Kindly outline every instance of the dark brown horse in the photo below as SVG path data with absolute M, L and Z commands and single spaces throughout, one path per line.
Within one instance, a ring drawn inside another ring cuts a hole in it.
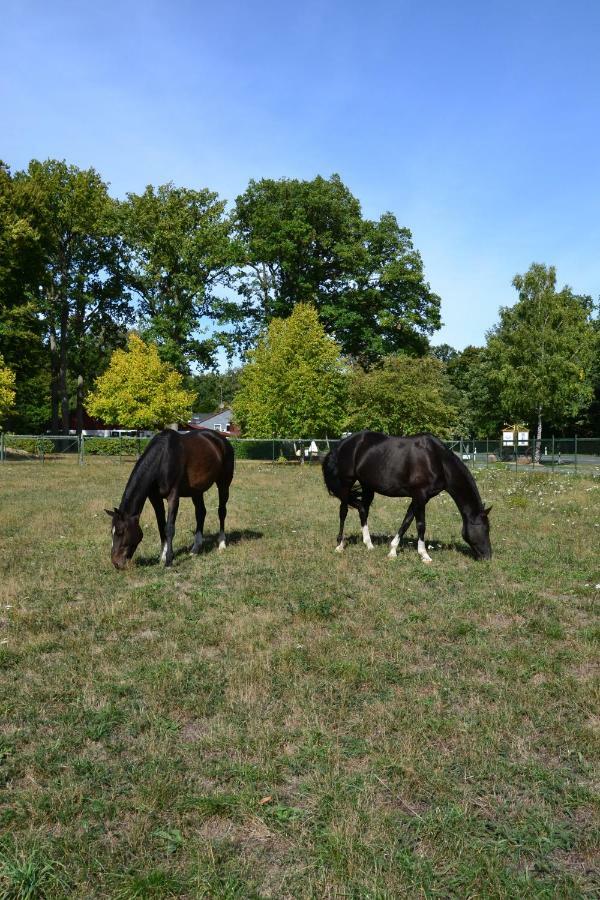
M 167 428 L 152 439 L 132 470 L 119 507 L 107 512 L 112 518 L 112 561 L 116 568 L 123 569 L 133 555 L 143 536 L 139 521 L 146 499 L 150 500 L 155 511 L 162 547 L 161 561 L 169 567 L 173 560 L 173 538 L 180 497 L 191 497 L 196 511 L 196 530 L 192 553 L 199 554 L 203 540 L 203 529 L 206 512 L 203 495 L 213 484 L 217 485 L 219 496 L 219 550 L 225 549 L 225 528 L 226 509 L 234 468 L 233 450 L 226 437 L 212 431 L 197 431 L 181 434 Z M 168 514 L 165 521 L 164 498 L 168 505 Z
M 463 523 L 462 535 L 478 559 L 491 559 L 492 551 L 489 535 L 489 509 L 485 509 L 473 476 L 461 460 L 438 439 L 430 434 L 421 434 L 409 437 L 396 437 L 369 431 L 362 431 L 345 438 L 329 452 L 323 461 L 323 473 L 327 490 L 340 500 L 340 524 L 337 549 L 340 553 L 344 547 L 344 525 L 349 506 L 356 508 L 359 513 L 364 542 L 368 549 L 373 549 L 367 522 L 370 506 L 376 493 L 391 497 L 411 497 L 411 502 L 397 535 L 392 539 L 389 557 L 395 557 L 402 537 L 415 517 L 417 522 L 418 552 L 423 562 L 431 562 L 425 543 L 425 506 L 430 499 L 445 490 L 450 494 L 462 515 Z M 353 487 L 358 481 L 360 488 Z

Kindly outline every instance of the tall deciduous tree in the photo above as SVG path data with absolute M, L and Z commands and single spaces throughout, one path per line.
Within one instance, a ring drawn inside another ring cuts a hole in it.
M 385 358 L 381 366 L 367 372 L 356 366 L 350 377 L 348 408 L 346 426 L 348 430 L 370 429 L 396 435 L 406 435 L 426 431 L 442 436 L 450 435 L 457 418 L 457 410 L 453 404 L 451 388 L 444 371 L 443 363 L 431 356 L 415 357 L 400 354 Z
M 161 360 L 156 345 L 146 343 L 133 332 L 129 335 L 127 349 L 114 351 L 108 368 L 97 380 L 93 391 L 87 398 L 86 407 L 91 415 L 110 423 L 133 429 L 159 428 L 173 422 L 188 422 L 191 414 L 195 394 L 185 389 L 183 376 L 169 364 Z
M 316 437 L 339 434 L 345 413 L 346 389 L 345 369 L 338 345 L 328 337 L 318 319 L 316 310 L 308 304 L 298 304 L 287 319 L 274 319 L 255 350 L 250 353 L 249 362 L 240 374 L 240 389 L 234 399 L 233 408 L 236 420 L 245 434 L 254 437 Z
M 440 326 L 440 301 L 425 281 L 421 256 L 413 247 L 410 230 L 400 227 L 394 215 L 386 212 L 378 221 L 363 219 L 359 202 L 335 174 L 329 179 L 318 177 L 310 182 L 290 179 L 251 181 L 245 193 L 237 198 L 234 214 L 235 231 L 245 254 L 237 288 L 242 302 L 223 304 L 223 316 L 232 320 L 240 346 L 250 345 L 256 330 L 274 318 L 289 316 L 296 303 L 312 302 L 326 331 L 340 343 L 343 352 L 368 366 L 384 355 L 398 350 L 425 353 L 428 335 Z
M 14 185 L 17 210 L 26 214 L 36 233 L 37 246 L 41 259 L 39 278 L 34 295 L 48 342 L 51 361 L 52 428 L 59 428 L 59 411 L 63 430 L 69 429 L 71 395 L 77 378 L 92 377 L 103 367 L 105 354 L 122 338 L 124 324 L 130 319 L 131 310 L 127 289 L 127 262 L 125 249 L 119 233 L 116 203 L 109 197 L 107 186 L 93 169 L 81 170 L 62 161 L 50 160 L 40 162 L 33 160 L 26 171 L 15 173 Z M 88 343 L 87 370 L 81 369 L 85 342 Z M 81 423 L 81 391 L 78 395 L 78 418 Z M 90 360 L 89 346 L 96 351 Z
M 155 188 L 148 186 L 142 195 L 129 194 L 126 209 L 126 233 L 133 252 L 135 286 L 140 298 L 141 325 L 145 336 L 157 343 L 161 356 L 183 373 L 187 373 L 191 363 L 211 364 L 217 341 L 213 338 L 201 338 L 201 318 L 214 316 L 214 292 L 218 285 L 227 282 L 234 251 L 229 235 L 230 225 L 224 213 L 225 203 L 214 193 L 206 189 L 200 191 L 176 187 L 171 183 Z
M 515 276 L 513 283 L 520 297 L 513 307 L 500 309 L 500 322 L 488 335 L 487 356 L 489 363 L 489 377 L 497 387 L 498 400 L 504 414 L 512 420 L 536 418 L 537 422 L 537 452 L 538 462 L 543 419 L 557 425 L 580 411 L 593 398 L 591 381 L 594 346 L 594 330 L 591 319 L 594 307 L 590 297 L 575 295 L 567 285 L 557 292 L 555 267 L 534 263 L 525 274 Z
M 44 326 L 37 295 L 38 286 L 43 276 L 43 254 L 31 210 L 27 210 L 19 200 L 18 188 L 7 166 L 0 162 L 0 351 L 6 363 L 15 373 L 17 393 L 16 403 L 10 414 L 10 428 L 38 431 L 47 424 L 50 414 L 50 393 L 49 354 L 43 340 Z
M 3 358 L 0 354 L 0 422 L 5 418 L 14 405 L 15 393 L 15 376 L 11 369 L 5 366 Z
M 469 345 L 462 350 L 449 358 L 446 367 L 448 378 L 455 392 L 454 402 L 458 409 L 458 420 L 457 431 L 464 436 L 499 436 L 503 418 L 502 410 L 499 400 L 493 364 L 488 355 L 486 348 Z

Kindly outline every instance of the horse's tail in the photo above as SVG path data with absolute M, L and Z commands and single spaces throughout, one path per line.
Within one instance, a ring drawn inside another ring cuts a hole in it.
M 343 499 L 344 495 L 348 496 L 346 487 L 343 483 L 340 476 L 338 462 L 338 449 L 335 445 L 326 455 L 322 462 L 322 469 L 325 485 L 329 493 L 339 499 Z M 360 497 L 360 491 L 354 487 L 349 493 L 348 501 L 352 506 Z

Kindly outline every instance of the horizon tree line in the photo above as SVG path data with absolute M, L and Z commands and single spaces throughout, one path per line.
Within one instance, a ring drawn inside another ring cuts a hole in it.
M 486 346 L 458 352 L 446 346 L 430 347 L 429 339 L 441 325 L 441 301 L 425 280 L 422 258 L 413 245 L 411 233 L 388 211 L 375 220 L 364 218 L 358 201 L 336 174 L 329 178 L 253 180 L 230 207 L 215 192 L 164 185 L 114 199 L 99 174 L 57 160 L 31 161 L 27 169 L 13 173 L 0 163 L 0 353 L 5 367 L 14 373 L 16 400 L 6 422 L 12 429 L 68 431 L 73 417 L 81 430 L 86 395 L 107 368 L 113 351 L 124 347 L 131 329 L 156 346 L 160 359 L 183 377 L 185 386 L 205 405 L 214 388 L 217 351 L 244 359 L 257 348 L 271 322 L 288 318 L 299 305 L 312 305 L 325 335 L 333 340 L 355 379 L 372 372 L 370 384 L 401 386 L 402 357 L 438 359 L 441 379 L 452 410 L 451 425 L 458 431 L 490 430 L 508 415 L 558 427 L 592 428 L 599 423 L 598 321 L 594 301 L 565 287 L 557 291 L 555 269 L 537 263 L 513 281 L 519 301 L 500 310 L 500 322 L 488 333 Z M 238 379 L 234 372 L 226 382 L 231 399 Z

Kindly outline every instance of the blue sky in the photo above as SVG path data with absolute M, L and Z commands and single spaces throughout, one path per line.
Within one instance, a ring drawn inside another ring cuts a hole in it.
M 515 301 L 511 278 L 535 261 L 556 265 L 559 279 L 581 293 L 600 294 L 600 4 L 593 2 L 409 2 L 381 0 L 366 2 L 272 2 L 229 0 L 218 2 L 39 2 L 4 0 L 0 3 L 0 157 L 17 170 L 34 158 L 59 157 L 82 167 L 95 166 L 118 196 L 171 180 L 187 187 L 209 187 L 230 200 L 243 191 L 250 178 L 289 176 L 306 178 L 338 172 L 372 218 L 389 209 L 411 230 L 432 288 L 441 295 L 444 327 L 433 340 L 460 347 L 483 342 L 486 329 L 495 323 L 499 305 Z

